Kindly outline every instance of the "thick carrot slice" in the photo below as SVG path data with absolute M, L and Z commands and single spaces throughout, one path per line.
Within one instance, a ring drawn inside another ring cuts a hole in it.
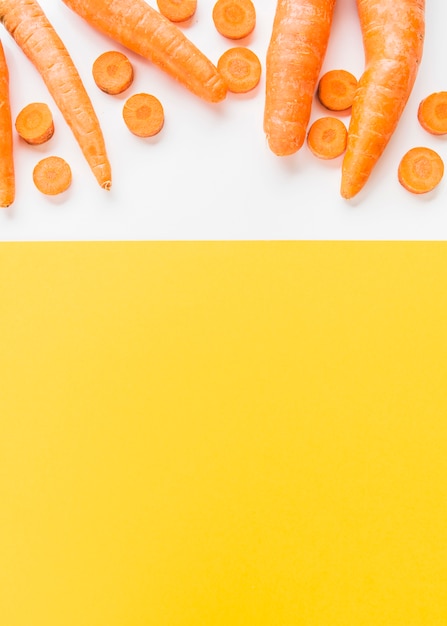
M 317 92 L 317 96 L 321 104 L 326 108 L 333 111 L 344 111 L 350 108 L 352 105 L 358 81 L 354 75 L 346 70 L 342 69 L 334 69 L 326 72 L 319 80 Z
M 92 68 L 92 75 L 96 85 L 104 92 L 112 95 L 116 95 L 122 93 L 130 87 L 134 78 L 134 72 L 133 67 L 129 59 L 124 53 L 114 50 L 110 50 L 103 53 L 95 59 Z
M 217 67 L 227 84 L 229 91 L 235 93 L 245 93 L 255 88 L 258 84 L 260 80 L 262 71 L 261 63 L 258 56 L 251 50 L 245 47 L 234 47 L 225 51 L 218 60 Z
M 150 60 L 168 74 L 180 82 L 192 92 L 207 101 L 220 102 L 225 98 L 227 91 L 226 84 L 215 66 L 186 36 L 177 25 L 171 22 L 158 11 L 150 6 L 145 0 L 73 0 L 63 0 L 65 4 L 86 20 L 93 27 L 134 52 Z
M 256 10 L 251 0 L 217 0 L 213 8 L 212 17 L 216 28 L 219 33 L 227 38 L 235 40 L 244 38 L 251 34 L 255 27 L 256 23 Z
M 425 0 L 357 0 L 357 4 L 365 52 L 365 70 L 360 78 L 352 107 L 347 148 L 342 165 L 341 196 L 348 199 L 354 197 L 364 186 L 390 140 L 399 122 L 413 88 L 422 57 L 425 28 Z
M 13 141 L 12 122 L 9 92 L 9 73 L 6 59 L 1 41 L 0 42 L 0 142 L 0 207 L 7 207 L 11 205 L 15 198 L 15 176 L 13 154 Z
M 415 194 L 422 194 L 432 191 L 440 182 L 444 173 L 444 165 L 443 161 L 438 153 L 430 148 L 418 146 L 409 150 L 402 158 L 398 167 L 398 179 L 404 188 Z
M 157 0 L 157 3 L 160 13 L 170 20 L 171 22 L 178 23 L 185 22 L 193 17 L 197 8 L 197 0 Z
M 139 93 L 131 96 L 124 104 L 122 113 L 125 124 L 132 133 L 140 137 L 150 137 L 155 135 L 161 131 L 164 123 L 164 110 L 160 101 L 153 95 L 145 93 Z
M 0 0 L 0 20 L 39 72 L 53 98 L 74 135 L 88 163 L 100 185 L 107 190 L 111 185 L 111 167 L 107 156 L 104 139 L 100 125 L 92 104 L 77 70 L 64 44 L 52 26 L 36 0 Z
M 430 133 L 436 135 L 442 135 L 447 134 L 447 91 L 442 91 L 430 94 L 420 102 L 417 115 L 421 126 Z
M 335 0 L 278 0 L 266 60 L 266 84 L 264 114 L 264 129 L 270 149 L 278 156 L 291 155 L 300 149 L 305 140 L 314 97 L 329 38 Z
M 347 136 L 347 129 L 343 122 L 337 118 L 328 116 L 320 118 L 314 121 L 309 130 L 307 137 L 308 146 L 312 153 L 319 158 L 324 159 L 333 159 L 343 154 L 346 148 Z
M 33 181 L 38 190 L 47 195 L 57 195 L 64 192 L 71 186 L 72 176 L 70 165 L 62 158 L 57 156 L 49 156 L 39 161 L 33 171 Z
M 32 102 L 24 107 L 19 113 L 16 118 L 15 127 L 20 137 L 29 144 L 34 145 L 39 145 L 44 143 L 52 137 L 54 133 L 54 127 L 53 116 L 49 107 L 46 103 L 40 102 Z

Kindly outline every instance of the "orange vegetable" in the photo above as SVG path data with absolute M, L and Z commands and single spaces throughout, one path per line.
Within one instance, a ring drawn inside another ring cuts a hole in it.
M 365 51 L 365 70 L 360 79 L 352 108 L 347 147 L 342 166 L 341 195 L 345 198 L 352 198 L 363 188 L 394 132 L 400 119 L 412 90 L 422 56 L 425 27 L 425 0 L 357 0 L 358 9 Z
M 415 194 L 422 194 L 433 190 L 440 182 L 444 173 L 444 164 L 439 154 L 433 150 L 426 147 L 418 147 L 409 150 L 402 158 L 398 167 L 398 179 L 404 188 Z
M 257 55 L 251 49 L 244 47 L 234 47 L 225 51 L 220 57 L 217 64 L 218 69 L 227 83 L 229 91 L 235 93 L 245 93 L 255 88 L 258 84 L 261 77 L 262 69 L 260 61 Z
M 127 48 L 151 61 L 185 86 L 196 95 L 210 102 L 219 102 L 225 98 L 227 90 L 225 82 L 214 65 L 185 35 L 180 29 L 143 0 L 63 0 L 65 4 L 82 17 L 92 26 Z
M 155 135 L 160 132 L 164 124 L 164 112 L 162 104 L 155 96 L 145 93 L 139 93 L 131 96 L 125 103 L 122 111 L 124 120 L 129 130 L 134 134 L 140 137 L 150 137 Z
M 430 94 L 420 102 L 418 109 L 418 119 L 422 127 L 430 133 L 436 135 L 442 135 L 447 134 L 447 91 L 442 91 Z
M 312 103 L 328 43 L 335 0 L 278 0 L 266 60 L 266 87 L 264 113 L 264 128 L 270 149 L 278 156 L 290 155 L 298 151 L 304 143 L 311 112 Z
M 343 122 L 337 118 L 328 116 L 317 119 L 310 127 L 307 137 L 308 146 L 312 153 L 319 158 L 324 159 L 333 159 L 343 154 L 346 148 L 347 134 L 347 129 Z
M 54 126 L 53 117 L 50 109 L 46 103 L 38 102 L 32 102 L 24 107 L 19 113 L 16 118 L 15 125 L 18 134 L 23 140 L 32 145 L 39 145 L 49 140 L 54 135 Z
M 33 171 L 33 181 L 38 190 L 44 194 L 49 195 L 57 195 L 64 192 L 70 187 L 72 179 L 71 168 L 65 160 L 57 156 L 49 156 L 39 161 Z
M 77 70 L 64 44 L 50 23 L 36 0 L 0 0 L 0 20 L 42 76 L 45 83 L 76 139 L 99 184 L 106 189 L 111 187 L 111 170 L 107 155 L 103 136 L 97 116 Z
M 116 95 L 121 93 L 128 89 L 132 83 L 134 78 L 133 66 L 127 56 L 121 52 L 112 50 L 103 53 L 95 59 L 92 68 L 92 75 L 96 85 L 103 91 L 111 95 Z
M 2 44 L 0 40 L 0 207 L 7 207 L 11 205 L 15 198 L 15 176 L 13 154 L 13 142 L 12 123 L 9 92 L 9 76 L 7 63 Z
M 345 111 L 351 107 L 357 86 L 357 79 L 353 74 L 343 69 L 334 69 L 326 72 L 319 80 L 317 92 L 317 96 L 321 104 L 326 108 L 333 111 Z
M 179 22 L 185 22 L 193 17 L 197 8 L 197 0 L 157 0 L 157 5 L 161 13 L 172 22 L 178 23 Z
M 254 30 L 256 23 L 256 12 L 252 0 L 217 0 L 213 8 L 212 17 L 216 28 L 219 33 L 225 37 L 233 40 L 245 38 Z

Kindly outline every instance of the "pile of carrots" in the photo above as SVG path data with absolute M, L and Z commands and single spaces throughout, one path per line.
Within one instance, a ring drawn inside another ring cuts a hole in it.
M 422 56 L 425 31 L 425 0 L 356 0 L 364 46 L 365 70 L 358 79 L 346 70 L 337 68 L 321 74 L 331 31 L 335 0 L 277 0 L 265 61 L 264 130 L 270 150 L 279 157 L 295 154 L 306 143 L 311 153 L 322 159 L 342 158 L 340 192 L 342 198 L 351 199 L 362 190 L 396 129 L 413 88 Z M 127 49 L 149 60 L 204 101 L 217 104 L 225 99 L 228 92 L 245 93 L 254 89 L 260 82 L 262 67 L 260 59 L 244 42 L 256 27 L 256 9 L 254 0 L 214 0 L 212 19 L 217 33 L 228 41 L 236 42 L 214 63 L 189 39 L 179 25 L 192 19 L 197 10 L 197 0 L 156 0 L 158 11 L 142 0 L 62 0 L 92 27 Z M 112 174 L 101 126 L 83 82 L 65 46 L 36 0 L 0 0 L 0 21 L 40 73 L 54 101 L 74 135 L 98 183 L 105 189 L 111 189 Z M 31 146 L 51 140 L 55 129 L 50 108 L 44 103 L 32 102 L 17 115 L 14 124 L 9 99 L 10 80 L 6 58 L 0 41 L 0 207 L 12 205 L 15 195 L 13 145 L 13 129 Z M 397 170 L 399 182 L 412 193 L 425 193 L 435 188 L 443 177 L 444 168 L 440 154 L 423 146 L 416 146 L 403 156 Z M 122 110 L 123 121 L 132 133 L 141 137 L 149 137 L 163 130 L 164 108 L 155 94 L 139 93 L 128 96 Z M 108 49 L 92 63 L 92 74 L 98 88 L 112 96 L 123 93 L 131 87 L 134 77 L 132 64 L 126 54 Z M 71 169 L 65 161 L 56 156 L 43 159 L 36 166 L 32 177 L 37 188 L 48 194 L 63 193 L 71 184 Z M 418 121 L 425 130 L 434 135 L 447 134 L 447 91 L 425 97 L 418 110 Z M 315 96 L 329 112 L 309 125 Z M 348 127 L 337 113 L 348 111 L 351 115 Z

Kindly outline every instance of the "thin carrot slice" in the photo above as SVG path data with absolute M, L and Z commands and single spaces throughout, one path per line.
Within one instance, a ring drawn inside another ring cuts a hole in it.
M 252 0 L 217 0 L 213 8 L 212 17 L 217 31 L 226 38 L 237 40 L 247 37 L 254 30 L 256 23 L 256 12 Z
M 70 165 L 63 158 L 56 156 L 49 156 L 39 161 L 33 171 L 33 181 L 38 190 L 44 194 L 49 195 L 57 195 L 67 190 L 71 186 L 72 176 Z
M 1 142 L 0 165 L 0 206 L 5 208 L 11 205 L 15 198 L 15 178 L 13 154 L 13 135 L 9 91 L 9 76 L 8 67 L 3 47 L 0 40 L 0 134 Z
M 157 3 L 160 13 L 172 22 L 178 23 L 187 21 L 193 17 L 197 8 L 197 0 L 157 0 Z
M 334 69 L 328 71 L 320 78 L 317 90 L 317 96 L 321 104 L 326 108 L 333 111 L 344 111 L 348 109 L 352 106 L 353 101 L 358 82 L 356 77 L 351 73 L 343 69 Z
M 132 133 L 140 137 L 150 137 L 155 135 L 161 131 L 164 123 L 164 110 L 160 101 L 153 95 L 145 93 L 139 93 L 133 95 L 125 102 L 122 113 L 125 124 Z
M 121 52 L 114 50 L 110 50 L 101 54 L 94 62 L 92 68 L 92 73 L 95 83 L 102 91 L 111 95 L 116 95 L 122 93 L 129 88 L 133 81 L 134 77 L 134 72 L 132 64 L 126 55 Z
M 420 123 L 423 128 L 430 133 L 436 135 L 442 135 L 447 134 L 447 90 L 430 94 L 420 102 L 417 115 Z
M 337 118 L 328 116 L 320 118 L 313 122 L 309 130 L 307 137 L 308 146 L 312 153 L 319 158 L 324 159 L 332 159 L 337 157 L 344 153 L 346 149 L 347 139 L 347 129 L 343 122 Z
M 430 148 L 418 146 L 409 150 L 402 158 L 398 167 L 398 179 L 402 186 L 409 191 L 415 194 L 422 194 L 432 191 L 440 182 L 444 173 L 444 164 L 442 159 L 439 154 Z
M 245 93 L 255 88 L 258 84 L 260 80 L 262 70 L 261 63 L 257 55 L 251 49 L 244 47 L 234 47 L 225 51 L 218 60 L 217 67 L 227 84 L 228 90 L 234 93 Z
M 15 127 L 20 137 L 29 144 L 34 145 L 39 145 L 44 143 L 52 137 L 54 133 L 54 126 L 53 117 L 50 109 L 46 103 L 38 102 L 32 102 L 23 108 L 16 117 Z

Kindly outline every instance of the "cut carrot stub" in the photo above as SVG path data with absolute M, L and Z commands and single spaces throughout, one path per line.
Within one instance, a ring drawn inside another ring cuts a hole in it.
M 244 47 L 234 47 L 225 51 L 218 60 L 217 67 L 226 82 L 229 91 L 235 93 L 245 93 L 255 88 L 259 83 L 262 71 L 261 63 L 257 55 L 251 49 Z
M 38 190 L 47 195 L 57 195 L 65 191 L 71 186 L 72 176 L 70 165 L 62 158 L 57 156 L 51 156 L 43 159 L 38 162 L 33 171 L 33 181 Z
M 157 0 L 157 3 L 160 13 L 172 22 L 176 23 L 185 22 L 193 17 L 197 8 L 197 0 Z
M 254 30 L 256 23 L 256 11 L 252 0 L 217 0 L 213 8 L 212 17 L 216 28 L 219 33 L 225 37 L 231 39 L 241 39 L 249 35 Z
M 155 96 L 145 93 L 133 94 L 125 103 L 122 111 L 124 121 L 128 129 L 134 134 L 140 137 L 150 137 L 155 135 L 162 130 L 164 122 L 164 110 L 162 104 Z
M 34 145 L 39 145 L 44 143 L 50 139 L 54 133 L 54 125 L 52 113 L 47 104 L 40 102 L 33 102 L 24 107 L 17 116 L 15 124 L 17 132 L 21 138 L 29 144 Z
M 132 64 L 126 55 L 118 51 L 111 50 L 103 53 L 94 61 L 92 68 L 92 74 L 95 82 L 99 89 L 108 94 L 115 95 L 120 94 L 130 87 L 134 78 L 134 73 Z
M 417 115 L 420 123 L 423 128 L 430 133 L 436 135 L 440 135 L 447 134 L 447 91 L 443 91 L 432 93 L 421 101 L 419 106 Z
M 333 111 L 344 111 L 350 108 L 352 105 L 358 82 L 356 77 L 351 73 L 342 69 L 334 69 L 327 72 L 320 78 L 317 89 L 317 96 L 321 104 L 326 108 Z
M 322 117 L 313 122 L 309 130 L 307 137 L 308 146 L 312 153 L 319 158 L 324 159 L 332 159 L 337 157 L 345 152 L 347 143 L 347 129 L 344 123 L 336 117 Z
M 439 154 L 430 148 L 418 146 L 409 150 L 402 158 L 398 167 L 398 179 L 402 186 L 409 191 L 416 194 L 422 194 L 432 191 L 440 182 L 444 173 L 444 164 L 442 159 Z

